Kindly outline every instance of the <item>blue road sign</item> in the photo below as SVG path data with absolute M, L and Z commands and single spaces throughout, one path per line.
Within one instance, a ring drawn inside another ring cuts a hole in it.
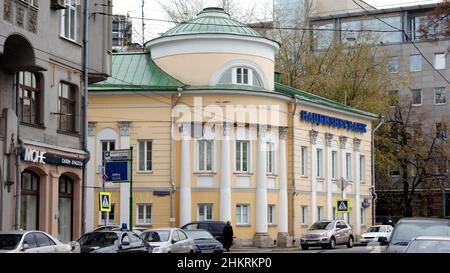
M 111 210 L 111 194 L 108 192 L 100 192 L 99 201 L 100 199 L 100 211 L 105 212 L 110 212 Z
M 109 162 L 105 162 L 105 168 L 106 182 L 127 182 L 129 181 L 128 168 L 128 161 L 113 161 Z
M 350 200 L 348 199 L 337 199 L 336 202 L 336 213 L 349 213 L 350 211 Z

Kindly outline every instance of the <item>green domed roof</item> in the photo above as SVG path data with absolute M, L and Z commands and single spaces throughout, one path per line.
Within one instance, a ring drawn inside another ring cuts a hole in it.
M 194 34 L 230 34 L 257 37 L 262 37 L 262 35 L 253 29 L 244 24 L 230 18 L 230 16 L 221 8 L 206 8 L 198 14 L 196 18 L 184 23 L 182 23 L 169 30 L 160 37 Z

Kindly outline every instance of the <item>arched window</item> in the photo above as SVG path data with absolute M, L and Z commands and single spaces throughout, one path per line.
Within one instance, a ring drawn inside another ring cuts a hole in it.
M 258 86 L 262 87 L 262 81 L 260 77 L 256 71 L 251 68 L 247 67 L 234 67 L 227 70 L 222 74 L 220 79 L 218 83 L 221 84 L 236 84 L 254 86 Z
M 21 195 L 20 218 L 20 227 L 25 230 L 34 230 L 38 229 L 38 220 L 39 190 L 39 177 L 35 174 L 29 171 L 25 171 L 22 173 L 21 190 Z
M 21 122 L 30 124 L 39 125 L 40 123 L 39 110 L 40 112 L 40 98 L 41 92 L 39 88 L 39 77 L 34 73 L 24 71 L 26 72 L 19 72 L 19 80 L 20 92 L 19 90 L 20 102 Z

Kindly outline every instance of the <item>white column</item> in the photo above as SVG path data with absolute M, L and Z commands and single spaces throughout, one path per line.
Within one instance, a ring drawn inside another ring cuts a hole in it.
M 332 205 L 332 170 L 333 166 L 331 165 L 333 164 L 332 159 L 332 145 L 333 135 L 328 133 L 325 135 L 327 147 L 327 218 L 328 220 L 332 220 L 333 216 Z
M 129 218 L 130 220 L 130 185 L 127 183 L 120 183 L 120 224 L 125 223 L 127 224 L 127 227 L 130 227 Z M 120 146 L 119 144 L 120 149 L 130 149 L 130 122 L 119 122 L 120 138 Z M 133 226 L 135 225 L 133 222 Z
M 256 233 L 267 233 L 268 229 L 267 222 L 267 209 L 268 204 L 267 197 L 267 182 L 266 159 L 266 152 L 267 148 L 266 141 L 266 136 L 267 126 L 261 124 L 258 128 L 258 149 L 257 172 L 256 177 L 257 181 L 256 196 Z
M 94 226 L 94 211 L 98 208 L 94 204 L 94 182 L 96 177 L 94 168 L 95 164 L 95 155 L 94 151 L 95 143 L 95 134 L 96 122 L 88 122 L 88 129 L 87 148 L 91 156 L 91 158 L 88 163 L 86 169 L 87 174 L 86 189 L 86 198 L 85 202 L 86 214 L 85 218 L 86 226 L 86 232 L 93 230 Z
M 181 144 L 181 169 L 180 176 L 181 174 L 180 183 L 180 206 L 179 204 L 180 212 L 180 218 L 179 225 L 181 226 L 190 222 L 191 222 L 191 173 L 190 150 L 191 123 L 182 123 L 181 126 L 181 138 L 182 136 Z
M 311 207 L 312 223 L 315 223 L 317 220 L 317 167 L 318 169 L 317 162 L 317 150 L 316 143 L 318 132 L 314 130 L 310 130 L 311 146 L 311 164 L 312 168 L 311 173 Z
M 279 130 L 279 139 L 280 137 L 279 144 L 280 153 L 279 160 L 280 171 L 279 182 L 279 218 L 278 231 L 281 233 L 288 233 L 288 203 L 287 180 L 287 172 L 286 141 L 286 136 L 288 131 L 288 127 L 280 127 Z
M 346 181 L 346 151 L 345 147 L 346 145 L 347 137 L 341 136 L 340 139 L 340 147 L 342 167 L 341 171 L 341 178 L 344 178 Z M 342 198 L 346 198 L 346 187 L 343 191 L 341 181 L 339 181 L 339 188 L 340 188 L 342 192 Z M 348 221 L 348 214 L 344 214 L 344 220 L 347 221 Z M 344 186 L 346 185 L 345 183 Z
M 231 169 L 230 146 L 230 132 L 233 127 L 233 123 L 223 123 L 222 128 L 223 137 L 222 142 L 221 160 L 220 193 L 220 221 L 231 221 Z
M 355 157 L 354 162 L 355 160 L 355 188 L 356 194 L 355 199 L 356 207 L 355 205 L 356 213 L 356 223 L 354 223 L 354 226 L 356 226 L 356 234 L 358 237 L 361 233 L 361 211 L 360 190 L 360 152 L 359 148 L 360 146 L 361 140 L 355 137 L 354 141 L 354 145 Z

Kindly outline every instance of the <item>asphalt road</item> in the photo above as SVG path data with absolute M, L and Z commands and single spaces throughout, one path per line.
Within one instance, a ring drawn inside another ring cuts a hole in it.
M 379 253 L 383 252 L 385 247 L 380 247 L 379 245 L 359 246 L 355 246 L 352 248 L 348 248 L 344 245 L 345 246 L 338 246 L 334 249 L 323 249 L 320 247 L 313 247 L 308 250 L 303 250 L 299 247 L 286 249 L 280 248 L 246 248 L 232 249 L 230 253 Z

